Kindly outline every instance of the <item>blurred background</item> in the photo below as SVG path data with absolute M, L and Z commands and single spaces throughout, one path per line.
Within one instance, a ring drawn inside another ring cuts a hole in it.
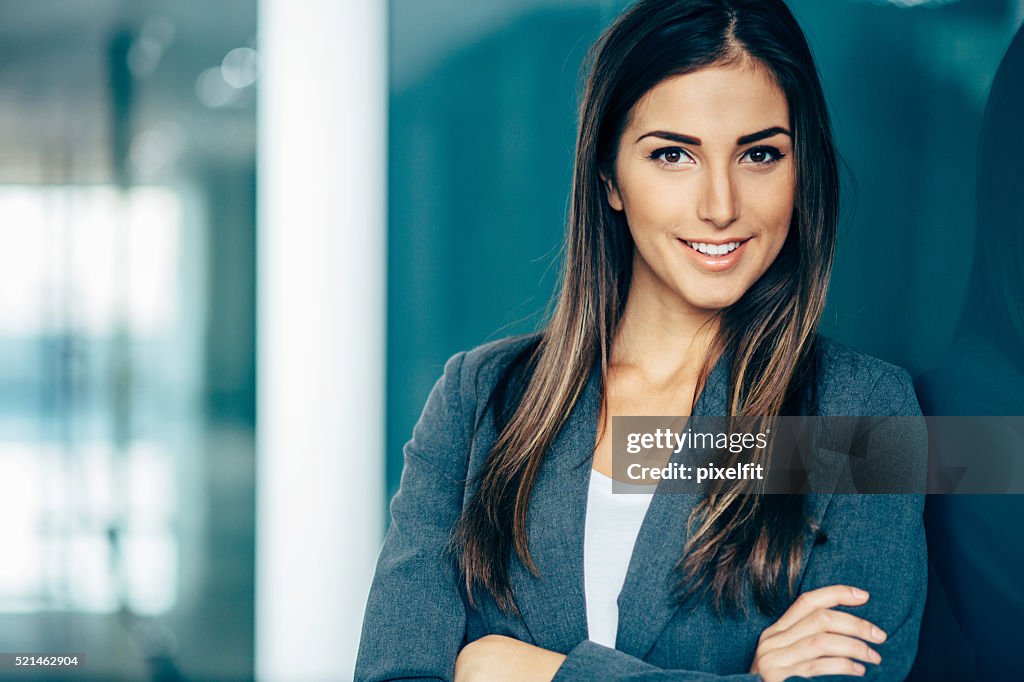
M 49 0 L 38 3 L 0 1 L 0 399 L 0 652 L 85 652 L 89 664 L 72 678 L 141 679 L 171 675 L 176 664 L 196 679 L 244 678 L 253 672 L 255 343 L 256 1 L 228 0 L 206 3 Z
M 350 679 L 365 595 L 402 465 L 401 449 L 445 360 L 457 350 L 536 328 L 554 287 L 570 182 L 580 64 L 589 45 L 627 2 L 623 0 L 355 0 L 348 2 L 105 0 L 0 1 L 0 652 L 81 652 L 88 663 L 66 679 Z M 840 245 L 824 326 L 826 334 L 920 374 L 949 347 L 972 260 L 976 144 L 988 87 L 1008 42 L 1024 16 L 1024 0 L 788 0 L 816 52 L 846 169 Z

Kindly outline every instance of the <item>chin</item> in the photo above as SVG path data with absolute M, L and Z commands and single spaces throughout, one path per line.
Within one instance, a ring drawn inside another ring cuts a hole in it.
M 724 292 L 719 290 L 703 291 L 687 291 L 683 290 L 679 292 L 680 297 L 690 305 L 701 310 L 717 311 L 730 307 L 741 298 L 743 292 Z
M 727 308 L 734 304 L 739 299 L 732 297 L 720 297 L 708 296 L 706 297 L 683 297 L 694 307 L 702 310 L 713 311 L 719 311 Z

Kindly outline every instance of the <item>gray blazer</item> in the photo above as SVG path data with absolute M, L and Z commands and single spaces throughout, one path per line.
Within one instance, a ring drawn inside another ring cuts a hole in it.
M 532 337 L 503 339 L 451 357 L 405 447 L 400 488 L 390 504 L 391 522 L 380 554 L 365 612 L 355 676 L 357 680 L 451 680 L 457 655 L 464 645 L 488 634 L 500 634 L 568 655 L 554 680 L 758 681 L 761 676 L 748 674 L 760 633 L 776 620 L 753 610 L 745 617 L 718 617 L 707 602 L 683 610 L 670 603 L 668 578 L 686 543 L 685 520 L 698 498 L 691 494 L 655 494 L 640 530 L 618 602 L 620 613 L 615 649 L 588 640 L 584 587 L 583 546 L 586 502 L 600 400 L 600 378 L 596 363 L 583 393 L 544 460 L 529 503 L 528 532 L 531 553 L 542 578 L 536 578 L 516 559 L 510 565 L 511 585 L 524 619 L 503 614 L 486 593 L 473 610 L 452 567 L 440 559 L 442 550 L 470 492 L 465 482 L 481 465 L 495 438 L 493 421 L 480 416 L 503 367 Z M 797 593 L 841 582 L 868 590 L 872 598 L 862 607 L 837 607 L 870 620 L 890 634 L 885 644 L 873 645 L 883 658 L 880 665 L 866 663 L 868 680 L 903 680 L 914 660 L 926 588 L 926 558 L 922 495 L 808 494 L 804 508 L 828 536 L 820 545 L 808 532 Z M 814 399 L 809 414 L 857 416 L 920 415 L 911 381 L 906 371 L 822 338 L 819 347 Z M 715 365 L 693 414 L 721 415 L 726 407 L 728 371 L 724 358 Z M 906 456 L 924 479 L 926 468 L 926 437 L 923 424 Z

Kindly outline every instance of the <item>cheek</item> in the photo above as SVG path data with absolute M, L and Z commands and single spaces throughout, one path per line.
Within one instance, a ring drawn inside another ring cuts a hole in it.
M 780 246 L 785 239 L 790 228 L 794 207 L 794 198 L 795 186 L 791 179 L 783 177 L 772 187 L 763 187 L 752 195 L 757 198 L 757 210 L 759 221 L 772 241 L 778 241 Z
M 671 178 L 659 177 L 655 175 L 650 177 L 635 177 L 621 186 L 620 193 L 629 227 L 635 239 L 667 231 L 678 225 L 681 217 L 687 215 L 687 209 L 693 207 L 693 199 L 688 194 L 687 183 L 670 182 Z
M 784 241 L 790 229 L 793 212 L 793 201 L 780 201 L 777 205 L 772 207 L 771 216 L 771 231 L 780 241 Z

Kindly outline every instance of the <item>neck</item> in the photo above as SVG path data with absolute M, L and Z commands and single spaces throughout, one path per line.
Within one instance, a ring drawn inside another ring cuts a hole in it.
M 681 379 L 695 381 L 711 348 L 718 326 L 717 311 L 691 307 L 642 265 L 635 268 L 623 315 L 612 344 L 611 363 L 613 367 L 629 367 L 639 371 L 655 384 Z

